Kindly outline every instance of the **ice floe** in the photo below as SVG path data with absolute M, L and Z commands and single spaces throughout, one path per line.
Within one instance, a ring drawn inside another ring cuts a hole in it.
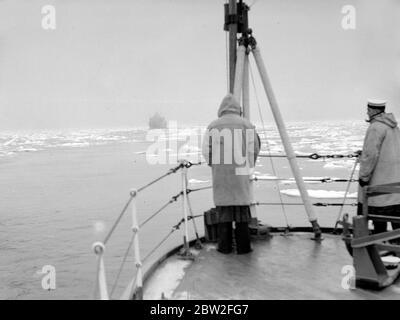
M 307 190 L 310 197 L 313 198 L 320 198 L 327 199 L 325 198 L 335 199 L 344 198 L 345 194 L 345 191 L 341 191 L 321 190 Z M 300 197 L 300 193 L 298 189 L 284 189 L 286 190 L 281 190 L 281 193 L 292 197 Z M 349 193 L 347 194 L 347 198 L 352 199 L 356 199 L 357 197 L 357 192 L 353 192 L 355 193 Z

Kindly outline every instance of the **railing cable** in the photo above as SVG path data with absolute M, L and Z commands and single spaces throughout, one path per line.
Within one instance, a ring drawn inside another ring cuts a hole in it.
M 111 298 L 115 290 L 121 274 L 125 263 L 129 254 L 129 252 L 133 244 L 134 240 L 135 234 L 132 234 L 130 242 L 124 255 L 121 265 L 119 269 L 110 294 L 110 296 Z
M 359 180 L 353 178 L 349 179 L 335 178 L 326 177 L 322 178 L 304 178 L 303 180 L 306 182 L 319 182 L 323 183 L 342 182 L 356 182 Z M 274 180 L 281 181 L 286 181 L 295 182 L 294 178 L 286 178 L 270 177 L 266 177 L 265 179 L 262 177 L 254 176 L 253 179 L 255 181 L 276 181 Z
M 357 206 L 357 203 L 349 203 L 345 204 L 341 203 L 327 203 L 317 202 L 312 204 L 315 206 L 323 207 L 332 206 L 346 206 L 344 205 L 351 206 Z M 261 205 L 265 206 L 270 205 L 281 205 L 281 203 L 279 202 L 275 203 L 271 202 L 255 202 L 252 204 L 257 205 Z M 284 205 L 304 205 L 304 203 L 292 203 L 288 202 L 290 203 L 284 203 Z
M 179 229 L 182 223 L 184 223 L 184 219 L 182 218 L 177 224 L 173 226 L 170 232 L 153 248 L 145 257 L 142 261 L 144 262 L 161 246 L 168 238 L 174 232 Z M 197 218 L 204 216 L 202 215 L 196 215 L 194 216 L 188 216 L 188 220 L 194 219 Z
M 359 158 L 357 158 L 354 164 L 349 181 L 347 185 L 346 189 L 342 203 L 344 205 L 346 201 L 347 197 L 350 187 L 350 180 L 352 180 L 357 166 L 359 162 Z M 334 227 L 334 233 L 337 229 L 337 227 L 340 221 L 340 217 L 341 218 L 344 206 L 341 206 L 337 216 L 336 221 Z
M 173 229 L 156 245 L 145 257 L 144 257 L 142 261 L 144 262 L 159 248 L 171 235 L 174 231 L 176 231 L 177 230 Z
M 185 165 L 182 163 L 179 164 L 179 165 L 173 168 L 169 169 L 169 171 L 161 176 L 155 179 L 138 189 L 137 188 L 137 192 L 140 192 L 157 182 L 170 175 L 177 172 L 180 169 Z M 195 164 L 190 164 L 193 165 Z
M 180 193 L 175 196 L 174 196 L 165 204 L 144 221 L 141 223 L 139 227 L 141 228 L 142 227 L 147 223 L 154 218 L 167 207 L 174 202 L 178 200 L 176 199 L 183 193 Z
M 104 246 L 106 244 L 111 236 L 115 230 L 120 221 L 126 212 L 135 195 L 131 194 L 130 197 L 122 210 L 113 225 L 110 230 L 107 234 L 103 242 Z M 140 188 L 137 189 L 136 193 L 138 193 L 164 178 L 172 174 L 177 172 L 177 171 L 185 166 L 185 163 L 182 162 L 177 166 L 173 168 L 169 169 L 169 171 L 161 176 L 153 180 Z M 197 163 L 194 163 L 188 162 L 187 166 L 197 165 Z
M 116 220 L 108 233 L 103 241 L 104 245 L 106 244 L 116 228 L 123 216 L 127 210 L 134 197 L 133 195 L 130 195 L 130 197 Z
M 306 158 L 314 160 L 325 159 L 340 159 L 347 158 L 349 159 L 354 158 L 358 158 L 360 154 L 359 151 L 358 151 L 351 154 L 337 154 L 319 155 L 318 153 L 314 153 L 307 155 L 296 155 L 296 158 Z M 287 158 L 287 156 L 282 154 L 260 154 L 259 157 L 264 157 L 275 158 L 273 157 L 280 158 Z

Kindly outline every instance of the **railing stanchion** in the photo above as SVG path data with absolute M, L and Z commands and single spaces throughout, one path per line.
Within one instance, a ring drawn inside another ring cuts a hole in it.
M 131 195 L 133 199 L 131 204 L 132 206 L 131 211 L 132 209 L 132 230 L 134 233 L 134 238 L 133 242 L 134 250 L 135 265 L 137 269 L 136 280 L 136 286 L 132 288 L 135 290 L 131 293 L 131 297 L 135 296 L 135 299 L 139 300 L 143 299 L 143 289 L 142 268 L 142 264 L 140 256 L 139 232 L 139 228 L 137 216 L 136 199 L 137 194 L 137 190 L 132 190 Z
M 100 299 L 103 300 L 109 300 L 105 270 L 103 255 L 105 250 L 105 245 L 101 242 L 95 242 L 93 245 L 93 249 L 95 253 L 97 256 L 97 261 L 98 269 L 97 267 L 96 286 L 96 292 L 98 288 L 98 290 Z
M 192 259 L 193 257 L 190 251 L 189 245 L 188 224 L 188 215 L 187 210 L 188 206 L 187 201 L 187 168 L 185 164 L 182 169 L 182 175 L 181 173 L 182 181 L 182 204 L 183 208 L 184 230 L 184 235 L 183 239 L 184 241 L 183 246 L 184 244 L 182 255 L 183 259 L 184 258 Z

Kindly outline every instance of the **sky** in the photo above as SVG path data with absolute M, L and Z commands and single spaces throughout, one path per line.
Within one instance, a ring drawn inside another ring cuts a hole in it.
M 220 103 L 227 90 L 226 47 L 226 34 L 223 30 L 223 0 L 0 0 L 0 129 L 94 128 L 146 126 L 149 117 L 156 111 L 179 124 L 206 125 L 215 118 Z M 249 19 L 267 68 L 284 120 L 289 121 L 365 119 L 365 106 L 367 98 L 384 98 L 388 100 L 388 111 L 400 116 L 400 2 L 395 0 L 329 0 L 249 0 Z M 259 122 L 257 97 L 265 122 L 273 120 L 254 62 L 250 60 L 256 88 L 251 88 L 251 117 L 254 122 Z M 356 29 L 347 31 L 342 28 L 342 7 L 351 4 L 356 10 Z M 56 30 L 42 29 L 42 8 L 51 4 L 56 10 Z

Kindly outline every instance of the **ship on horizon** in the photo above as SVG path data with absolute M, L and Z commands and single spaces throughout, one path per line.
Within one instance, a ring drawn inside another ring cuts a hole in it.
M 149 119 L 149 129 L 166 129 L 167 127 L 167 120 L 161 115 L 157 112 Z

